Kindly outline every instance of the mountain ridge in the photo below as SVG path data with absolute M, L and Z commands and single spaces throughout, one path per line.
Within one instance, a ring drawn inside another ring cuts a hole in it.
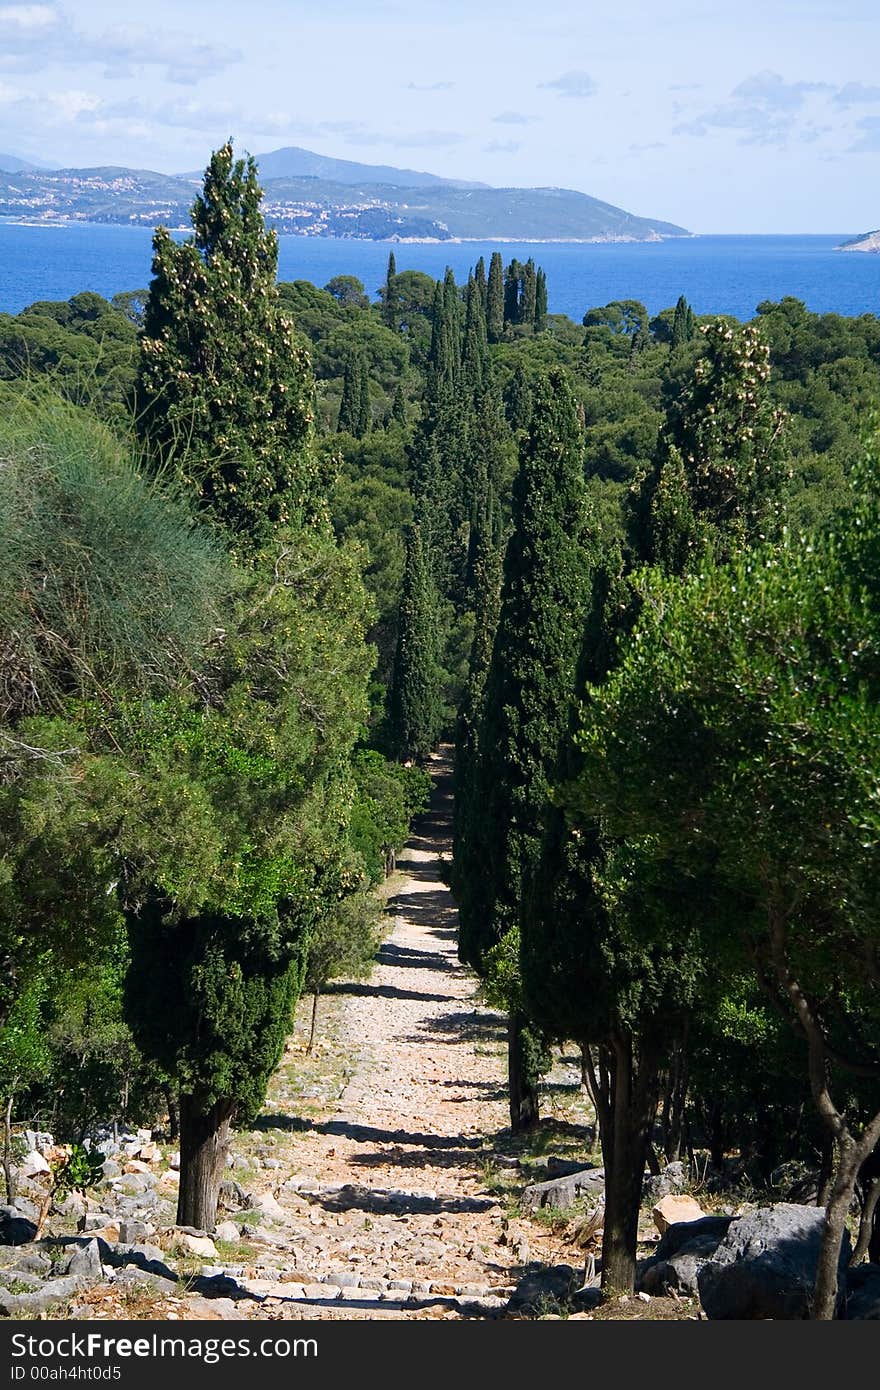
M 561 188 L 497 188 L 382 166 L 360 165 L 352 161 L 336 161 L 292 146 L 257 158 L 266 221 L 282 234 L 381 240 L 473 240 L 598 242 L 613 241 L 651 241 L 691 235 L 685 228 L 664 220 L 642 217 L 576 190 Z M 0 216 L 21 221 L 100 222 L 122 225 L 189 227 L 189 210 L 202 175 L 167 175 L 155 171 L 111 165 L 86 168 L 25 169 L 0 173 Z M 341 172 L 342 178 L 330 179 L 315 172 L 269 177 L 265 171 L 293 165 Z M 383 176 L 421 177 L 421 184 L 382 182 Z

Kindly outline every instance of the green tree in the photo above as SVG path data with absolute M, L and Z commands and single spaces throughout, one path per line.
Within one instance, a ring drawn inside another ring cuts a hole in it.
M 484 710 L 478 733 L 479 752 L 472 769 L 468 799 L 481 810 L 463 829 L 457 877 L 461 927 L 458 950 L 465 961 L 484 973 L 490 949 L 519 927 L 521 887 L 539 850 L 541 822 L 565 726 L 589 584 L 587 520 L 580 427 L 571 388 L 564 376 L 557 372 L 539 385 L 531 430 L 523 446 L 513 502 L 513 528 L 505 556 L 501 610 L 485 686 Z M 523 1062 L 537 1054 L 525 1017 L 515 1011 L 510 1021 L 509 1058 L 511 1121 L 516 1130 L 537 1120 L 536 1075 L 523 1072 Z
M 365 292 L 364 285 L 357 277 L 349 275 L 337 275 L 330 280 L 324 288 L 343 308 L 352 308 L 356 309 L 369 308 L 370 302 Z
M 389 702 L 390 743 L 395 756 L 402 760 L 411 758 L 422 762 L 434 748 L 441 731 L 440 672 L 438 662 L 438 612 L 437 597 L 423 545 L 420 527 L 416 523 L 408 531 L 402 595 L 399 614 L 397 646 Z
M 690 879 L 703 882 L 703 902 L 693 919 L 704 958 L 752 974 L 801 1035 L 814 1104 L 835 1145 L 836 1157 L 812 1316 L 834 1316 L 841 1237 L 859 1169 L 880 1137 L 877 1089 L 880 1028 L 873 979 L 876 952 L 877 872 L 876 799 L 878 670 L 876 660 L 877 466 L 864 473 L 870 489 L 840 542 L 758 551 L 678 584 L 648 576 L 643 616 L 619 669 L 607 685 L 593 692 L 581 739 L 585 762 L 574 793 L 578 805 L 606 817 L 622 843 L 638 854 L 649 903 L 656 901 L 657 866 L 675 862 Z M 852 1102 L 850 1072 L 873 1078 L 864 1108 Z M 668 926 L 670 913 L 656 913 L 651 934 Z
M 340 432 L 344 431 L 359 439 L 368 432 L 371 416 L 368 368 L 363 353 L 356 349 L 349 352 L 346 359 L 344 380 L 337 427 Z
M 139 419 L 157 464 L 171 463 L 217 519 L 234 531 L 253 537 L 308 515 L 315 496 L 314 456 L 309 447 L 312 394 L 306 354 L 295 342 L 291 322 L 280 312 L 276 282 L 277 237 L 265 227 L 260 206 L 262 196 L 253 159 L 235 161 L 231 143 L 212 154 L 201 191 L 192 206 L 193 237 L 179 244 L 161 227 L 154 237 L 153 277 L 145 312 L 138 380 Z
M 535 292 L 534 326 L 536 334 L 545 331 L 548 309 L 547 279 L 543 267 L 537 269 Z
M 396 332 L 399 326 L 398 320 L 400 311 L 400 297 L 397 280 L 396 261 L 393 250 L 389 255 L 384 292 L 382 296 L 382 308 L 383 318 L 387 326 Z
M 671 330 L 671 347 L 676 348 L 690 341 L 696 336 L 697 329 L 696 318 L 693 311 L 683 294 L 678 300 L 675 307 Z
M 486 315 L 488 339 L 490 343 L 500 342 L 503 337 L 505 317 L 504 271 L 501 253 L 496 251 L 491 255 L 487 288 Z
M 524 985 L 531 1009 L 544 1026 L 600 1049 L 591 1085 L 600 1125 L 607 1180 L 603 1254 L 603 1287 L 626 1291 L 633 1287 L 641 1186 L 663 1071 L 681 1045 L 703 965 L 694 949 L 694 918 L 707 885 L 658 857 L 647 871 L 642 846 L 620 844 L 599 821 L 571 820 L 558 803 L 550 812 L 540 862 L 527 896 L 522 931 Z M 744 331 L 740 337 L 722 323 L 710 327 L 708 358 L 698 362 L 671 412 L 657 456 L 634 502 L 633 552 L 676 573 L 691 571 L 713 554 L 724 555 L 758 538 L 779 514 L 778 482 L 784 471 L 780 420 L 768 397 L 766 356 L 756 335 Z M 579 683 L 590 680 L 598 689 L 613 669 L 639 614 L 642 597 L 612 553 L 597 573 L 592 610 L 584 631 Z M 624 303 L 605 306 L 587 333 L 599 331 L 598 317 L 628 336 L 639 329 L 641 306 Z M 579 779 L 579 754 L 572 748 L 560 768 L 561 782 Z

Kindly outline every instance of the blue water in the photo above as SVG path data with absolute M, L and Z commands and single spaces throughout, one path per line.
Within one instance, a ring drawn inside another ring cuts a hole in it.
M 836 253 L 834 249 L 849 233 L 834 236 L 706 236 L 655 243 L 587 245 L 462 243 L 395 245 L 397 270 L 417 269 L 438 278 L 449 264 L 461 281 L 481 254 L 487 259 L 498 248 L 506 259 L 533 256 L 547 271 L 550 309 L 580 320 L 587 309 L 620 297 L 641 300 L 652 314 L 673 304 L 683 292 L 698 313 L 725 312 L 743 319 L 751 317 L 760 301 L 791 295 L 803 300 L 812 311 L 854 315 L 880 312 L 880 255 Z M 14 313 L 38 299 L 63 300 L 87 288 L 107 296 L 149 284 L 152 236 L 148 229 L 94 225 L 55 227 L 0 224 L 0 311 Z M 358 276 L 372 295 L 383 281 L 390 247 L 384 243 L 286 236 L 280 239 L 280 279 L 306 279 L 320 286 L 339 273 Z

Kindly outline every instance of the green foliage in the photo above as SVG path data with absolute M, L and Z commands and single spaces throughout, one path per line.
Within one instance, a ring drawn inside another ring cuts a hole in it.
M 589 590 L 588 537 L 579 424 L 571 387 L 559 373 L 542 383 L 536 401 L 531 432 L 524 444 L 513 500 L 513 529 L 505 556 L 501 609 L 486 682 L 484 711 L 479 730 L 479 753 L 472 766 L 473 789 L 468 794 L 481 814 L 469 818 L 455 872 L 461 918 L 460 953 L 478 969 L 488 949 L 518 922 L 521 881 L 538 849 L 541 818 L 567 717 L 579 643 L 579 615 L 584 614 Z
M 41 709 L 57 712 L 72 695 L 108 700 L 116 687 L 131 691 L 177 686 L 199 662 L 220 620 L 220 608 L 231 590 L 231 577 L 220 547 L 195 527 L 185 505 L 137 470 L 126 447 L 87 414 L 49 395 L 24 398 L 0 423 L 0 634 L 0 711 L 7 720 Z
M 381 941 L 382 929 L 382 913 L 378 901 L 368 889 L 360 889 L 331 904 L 310 930 L 303 991 L 315 995 L 322 992 L 330 981 L 339 977 L 362 978 L 369 973 Z
M 407 534 L 406 560 L 398 625 L 398 637 L 389 703 L 389 743 L 394 755 L 400 759 L 424 760 L 434 748 L 441 732 L 440 671 L 438 662 L 437 597 L 425 557 L 420 528 L 415 524 Z
M 203 190 L 192 205 L 193 238 L 178 244 L 162 227 L 154 238 L 153 277 L 145 313 L 138 381 L 139 419 L 157 462 L 171 463 L 217 519 L 244 538 L 264 538 L 275 528 L 310 517 L 314 509 L 316 478 L 309 438 L 312 417 L 312 390 L 306 353 L 294 342 L 291 322 L 280 312 L 276 285 L 277 237 L 266 229 L 260 208 L 261 195 L 253 159 L 235 161 L 229 143 L 214 153 L 206 170 Z
M 371 881 L 377 884 L 389 870 L 392 855 L 406 843 L 412 818 L 426 808 L 432 784 L 429 775 L 417 767 L 408 767 L 386 760 L 378 751 L 363 749 L 356 754 L 353 761 L 355 792 L 349 825 L 349 840 L 361 857 Z
M 72 1192 L 85 1193 L 99 1184 L 103 1179 L 103 1156 L 86 1149 L 82 1144 L 74 1144 L 63 1164 L 54 1171 L 53 1178 L 53 1191 L 56 1196 L 61 1198 Z

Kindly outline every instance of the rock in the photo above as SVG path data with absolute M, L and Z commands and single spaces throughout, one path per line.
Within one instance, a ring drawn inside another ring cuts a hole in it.
M 252 1205 L 254 1209 L 259 1211 L 270 1220 L 279 1221 L 284 1221 L 286 1217 L 284 1210 L 270 1191 L 252 1198 Z
M 130 1159 L 125 1163 L 123 1171 L 125 1175 L 132 1174 L 150 1174 L 149 1164 L 138 1158 Z
M 33 1131 L 27 1128 L 24 1133 L 24 1141 L 29 1151 L 41 1151 L 46 1148 L 54 1146 L 54 1137 L 48 1132 Z
M 154 1175 L 148 1171 L 142 1172 L 126 1172 L 114 1181 L 114 1191 L 127 1196 L 141 1196 L 151 1189 L 155 1181 Z
M 189 1253 L 205 1259 L 218 1259 L 218 1253 L 213 1240 L 205 1235 L 199 1236 L 190 1234 L 186 1232 L 176 1232 L 175 1237 L 175 1243 Z
M 695 1199 L 689 1196 L 671 1194 L 662 1198 L 652 1210 L 653 1222 L 662 1236 L 671 1225 L 683 1222 L 689 1223 L 700 1220 L 706 1215 Z
M 793 1320 L 808 1318 L 825 1220 L 824 1209 L 784 1203 L 757 1210 L 734 1220 L 711 1259 L 698 1274 L 699 1297 L 709 1319 L 760 1319 Z M 850 1252 L 850 1238 L 846 1232 L 841 1252 L 840 1287 L 845 1288 L 845 1274 Z
M 225 1221 L 217 1224 L 214 1234 L 216 1239 L 228 1243 L 236 1243 L 240 1240 L 241 1232 L 239 1226 L 231 1221 Z
M 175 1171 L 179 1171 L 181 1162 L 180 1153 L 178 1152 L 172 1155 L 169 1161 L 169 1167 Z
M 11 1295 L 0 1287 L 0 1312 L 10 1317 L 17 1318 L 23 1315 L 44 1313 L 69 1299 L 78 1289 L 80 1285 L 77 1276 L 68 1276 L 44 1282 L 39 1289 Z
M 151 1141 L 143 1144 L 140 1149 L 139 1156 L 140 1160 L 149 1164 L 155 1162 L 161 1158 L 161 1151 L 156 1143 Z
M 235 1211 L 249 1209 L 253 1204 L 253 1198 L 236 1180 L 224 1179 L 220 1185 L 218 1201 L 218 1206 L 226 1210 Z
M 582 1161 L 567 1159 L 554 1155 L 548 1155 L 546 1162 L 546 1170 L 549 1178 L 553 1178 L 570 1176 L 584 1171 L 584 1165 Z
M 112 1157 L 106 1157 L 102 1164 L 102 1171 L 105 1180 L 110 1180 L 119 1176 L 121 1172 L 119 1164 Z
M 592 1200 L 601 1199 L 604 1195 L 604 1169 L 584 1169 L 570 1175 L 527 1186 L 522 1193 L 521 1203 L 525 1210 L 532 1211 L 545 1207 L 564 1209 L 570 1207 L 581 1197 L 587 1197 Z
M 657 1245 L 654 1253 L 648 1260 L 639 1262 L 637 1287 L 654 1296 L 675 1292 L 698 1297 L 697 1277 L 704 1264 L 708 1263 L 735 1218 L 727 1216 L 709 1216 L 692 1222 L 678 1222 L 670 1226 Z
M 649 1200 L 656 1203 L 664 1197 L 683 1192 L 689 1179 L 688 1169 L 685 1163 L 676 1161 L 667 1165 L 659 1175 L 652 1175 L 645 1178 L 643 1184 L 643 1200 Z
M 847 1281 L 845 1315 L 848 1320 L 880 1320 L 880 1265 L 871 1263 L 859 1265 L 847 1271 Z
M 103 1273 L 98 1241 L 94 1237 L 81 1244 L 78 1244 L 68 1259 L 63 1271 L 66 1275 L 76 1276 L 79 1280 L 82 1287 L 102 1281 Z
M 18 1293 L 26 1292 L 38 1289 L 43 1286 L 44 1280 L 31 1272 L 17 1267 L 0 1271 L 0 1287 L 8 1294 L 13 1292 Z
M 119 1226 L 119 1232 L 117 1239 L 125 1244 L 137 1244 L 146 1240 L 148 1236 L 148 1229 L 146 1221 L 130 1218 L 120 1221 Z
M 106 1222 L 103 1226 L 90 1228 L 89 1232 L 96 1239 L 104 1242 L 108 1245 L 113 1245 L 119 1242 L 122 1238 L 121 1233 L 120 1224 L 112 1220 Z
M 511 1315 L 540 1316 L 545 1313 L 563 1311 L 567 1309 L 580 1283 L 580 1273 L 568 1264 L 539 1269 L 526 1275 L 518 1283 L 506 1306 L 506 1312 Z
M 35 1239 L 37 1232 L 36 1223 L 25 1217 L 13 1206 L 2 1206 L 0 1210 L 0 1245 L 7 1246 L 17 1246 L 26 1244 Z
M 18 1169 L 18 1176 L 22 1179 L 27 1179 L 51 1173 L 50 1165 L 40 1152 L 35 1149 L 26 1155 Z
M 15 1270 L 24 1271 L 44 1279 L 51 1273 L 52 1261 L 49 1255 L 38 1249 L 34 1248 L 19 1256 L 14 1266 Z

